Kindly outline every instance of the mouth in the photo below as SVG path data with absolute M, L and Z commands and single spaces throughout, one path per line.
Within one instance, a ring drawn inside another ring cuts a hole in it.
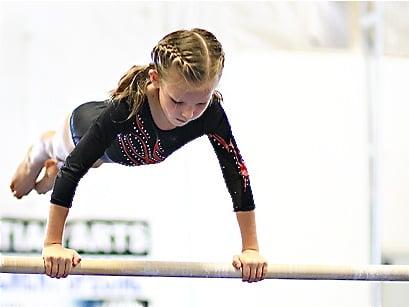
M 177 121 L 183 124 L 187 123 L 187 121 L 186 120 L 182 120 L 178 118 L 176 118 Z

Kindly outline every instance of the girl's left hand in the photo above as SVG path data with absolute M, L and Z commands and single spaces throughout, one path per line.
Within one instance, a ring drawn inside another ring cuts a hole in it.
M 267 261 L 260 255 L 258 251 L 254 250 L 244 250 L 240 255 L 236 255 L 233 259 L 233 266 L 237 269 L 241 269 L 242 273 L 242 280 L 250 283 L 260 281 L 264 279 L 267 272 Z

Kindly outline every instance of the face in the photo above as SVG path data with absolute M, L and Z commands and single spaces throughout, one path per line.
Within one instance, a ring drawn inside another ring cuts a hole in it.
M 172 82 L 167 82 L 163 81 L 156 84 L 159 91 L 159 102 L 163 112 L 167 119 L 172 125 L 180 127 L 185 125 L 191 121 L 200 117 L 204 112 L 208 106 L 212 97 L 216 84 L 205 84 L 197 88 L 193 88 L 186 85 L 186 81 L 176 78 L 172 78 Z

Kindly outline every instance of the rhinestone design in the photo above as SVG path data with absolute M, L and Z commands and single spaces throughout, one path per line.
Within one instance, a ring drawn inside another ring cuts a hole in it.
M 127 162 L 126 165 L 135 166 L 158 163 L 163 161 L 166 157 L 159 138 L 153 139 L 144 127 L 144 123 L 139 114 L 138 113 L 132 128 L 132 132 L 125 134 L 118 134 L 117 139 L 122 153 Z

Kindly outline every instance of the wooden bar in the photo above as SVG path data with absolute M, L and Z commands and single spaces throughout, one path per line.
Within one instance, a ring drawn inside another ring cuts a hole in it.
M 73 269 L 71 275 L 94 275 L 117 276 L 128 276 L 198 278 L 241 278 L 241 272 L 234 269 L 230 263 L 174 262 L 134 260 L 126 259 L 88 259 L 86 258 L 81 261 L 80 265 Z M 266 279 L 324 280 L 378 281 L 409 281 L 409 265 L 366 265 L 354 266 L 332 265 L 305 265 L 283 264 L 269 264 Z M 42 257 L 0 256 L 0 273 L 29 274 L 44 274 L 44 266 Z

